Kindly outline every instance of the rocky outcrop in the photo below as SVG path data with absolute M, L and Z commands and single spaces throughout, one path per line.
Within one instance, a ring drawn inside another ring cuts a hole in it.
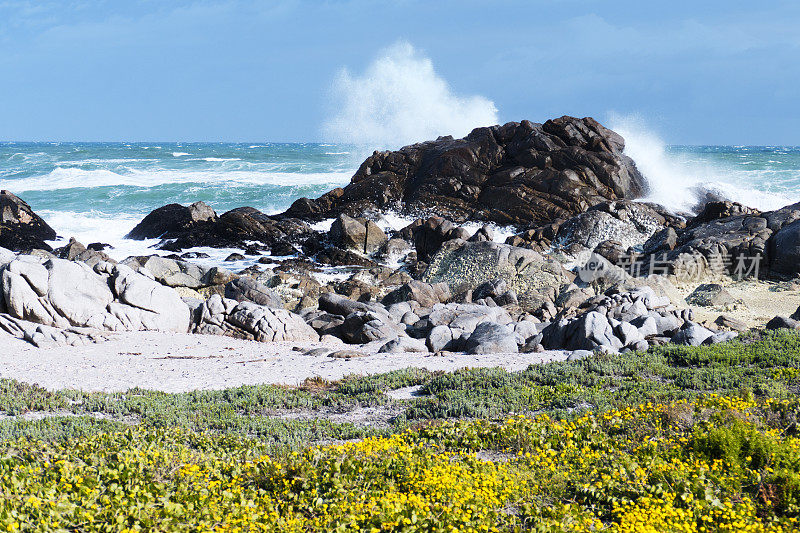
M 63 345 L 78 346 L 104 341 L 105 337 L 95 331 L 78 328 L 68 328 L 64 329 L 47 326 L 24 320 L 6 314 L 0 313 L 0 333 L 4 333 L 21 340 L 28 342 L 37 347 L 44 348 Z
M 45 221 L 34 212 L 27 203 L 7 190 L 0 190 L 0 247 L 15 251 L 27 251 L 35 249 L 40 249 L 49 251 L 53 249 L 44 241 L 56 239 L 56 233 Z
M 0 268 L 0 275 L 5 312 L 15 318 L 55 328 L 77 327 L 111 331 L 134 330 L 151 330 L 185 332 L 189 329 L 189 309 L 174 290 L 133 271 L 128 266 L 99 263 L 93 268 L 83 263 L 53 258 L 43 262 L 32 256 L 20 256 Z
M 214 295 L 194 309 L 192 332 L 204 334 L 223 335 L 262 342 L 297 341 L 318 341 L 320 336 L 299 316 L 283 309 L 270 308 L 246 301 L 240 302 Z
M 356 219 L 343 214 L 338 217 L 333 223 L 329 235 L 334 244 L 342 248 L 355 250 L 361 253 L 371 254 L 377 251 L 387 242 L 387 238 L 383 230 L 373 221 L 364 219 Z
M 157 238 L 163 239 L 159 247 L 165 250 L 176 251 L 199 246 L 222 248 L 232 247 L 253 249 L 253 242 L 261 243 L 254 248 L 270 250 L 273 255 L 294 255 L 303 241 L 309 237 L 313 232 L 307 224 L 298 220 L 271 217 L 251 207 L 242 207 L 231 210 L 218 217 L 211 208 L 199 201 L 188 207 L 172 204 L 156 209 L 144 218 L 126 237 L 134 239 Z
M 216 212 L 209 206 L 203 202 L 196 202 L 188 206 L 177 204 L 169 204 L 156 209 L 146 216 L 132 231 L 127 234 L 126 238 L 137 240 L 161 238 L 170 235 L 176 235 L 190 230 L 202 222 L 218 220 Z
M 566 270 L 556 261 L 545 257 L 536 251 L 487 241 L 475 242 L 465 242 L 457 240 L 447 242 L 432 259 L 421 280 L 427 283 L 447 283 L 452 293 L 457 294 L 476 289 L 482 283 L 499 279 L 503 280 L 509 290 L 513 290 L 521 306 L 530 309 L 538 309 L 553 289 L 574 280 L 574 275 Z
M 646 191 L 645 181 L 630 158 L 623 154 L 624 142 L 623 138 L 590 118 L 579 119 L 566 116 L 539 124 L 526 121 L 476 129 L 462 140 L 446 137 L 405 147 L 396 152 L 376 152 L 363 163 L 346 188 L 334 190 L 315 200 L 303 198 L 292 205 L 284 216 L 316 220 L 335 217 L 343 213 L 354 217 L 372 211 L 396 210 L 406 214 L 437 214 L 455 221 L 484 220 L 505 224 L 527 225 L 575 215 L 604 200 L 641 197 Z
M 508 244 L 525 247 L 541 251 L 565 251 L 573 255 L 592 250 L 605 257 L 609 249 L 609 243 L 614 243 L 617 249 L 612 251 L 614 255 L 625 253 L 633 247 L 648 248 L 654 239 L 660 241 L 670 236 L 658 234 L 665 231 L 675 233 L 675 228 L 685 228 L 685 219 L 670 213 L 663 207 L 656 204 L 620 200 L 602 202 L 577 215 L 566 220 L 561 219 L 550 221 L 545 224 L 530 228 L 507 239 Z M 602 250 L 597 250 L 598 245 L 605 243 L 606 247 Z
M 800 203 L 791 205 L 778 210 L 762 213 L 731 202 L 708 203 L 702 213 L 689 222 L 686 229 L 678 232 L 674 247 L 664 246 L 654 247 L 641 259 L 642 265 L 654 265 L 663 270 L 656 273 L 670 273 L 686 277 L 696 276 L 700 279 L 715 275 L 730 275 L 736 278 L 745 277 L 791 277 L 800 275 Z

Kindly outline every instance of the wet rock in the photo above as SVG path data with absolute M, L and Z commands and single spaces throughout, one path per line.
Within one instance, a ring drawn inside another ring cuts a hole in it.
M 361 253 L 371 254 L 379 250 L 387 241 L 387 237 L 381 228 L 371 220 L 357 219 L 341 214 L 332 224 L 329 234 L 333 243 L 342 248 L 355 250 Z
M 56 233 L 42 218 L 35 213 L 27 203 L 7 190 L 0 190 L 0 247 L 15 251 L 27 251 L 35 249 L 40 249 L 49 251 L 53 249 L 44 241 L 56 239 Z
M 463 139 L 442 138 L 405 147 L 395 152 L 376 152 L 363 163 L 346 188 L 334 190 L 315 200 L 299 199 L 284 215 L 309 219 L 331 218 L 343 213 L 353 216 L 361 213 L 393 209 L 403 213 L 434 213 L 458 221 L 482 219 L 502 224 L 529 224 L 577 214 L 606 199 L 635 198 L 646 193 L 645 181 L 629 158 L 622 153 L 624 142 L 622 138 L 590 118 L 562 117 L 539 124 L 526 121 L 487 128 L 478 128 Z
M 643 250 L 645 254 L 651 254 L 659 252 L 664 252 L 671 251 L 676 247 L 678 236 L 674 228 L 670 227 L 667 227 L 656 232 L 644 243 Z
M 468 240 L 471 242 L 478 242 L 487 241 L 491 242 L 494 241 L 494 232 L 490 225 L 484 225 L 475 232 Z
M 173 235 L 177 233 L 190 230 L 199 223 L 207 221 L 214 221 L 218 218 L 213 209 L 203 202 L 196 202 L 187 207 L 179 204 L 169 204 L 156 209 L 145 217 L 132 231 L 127 234 L 126 238 L 137 240 L 157 238 L 167 235 Z

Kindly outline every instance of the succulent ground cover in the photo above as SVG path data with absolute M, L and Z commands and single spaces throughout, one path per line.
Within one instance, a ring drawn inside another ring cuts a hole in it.
M 468 370 L 447 375 L 409 369 L 376 376 L 348 378 L 339 383 L 309 382 L 299 388 L 264 386 L 179 394 L 133 391 L 122 394 L 54 392 L 8 380 L 1 382 L 0 409 L 8 417 L 0 423 L 0 529 L 36 531 L 228 531 L 452 531 L 530 530 L 537 531 L 788 531 L 800 529 L 800 433 L 798 429 L 800 370 L 800 336 L 785 331 L 749 335 L 736 342 L 706 348 L 662 347 L 644 353 L 594 357 L 575 362 L 533 366 L 524 371 Z M 351 413 L 366 407 L 393 413 L 385 425 L 361 424 L 346 418 L 287 418 L 292 413 Z M 407 400 L 393 399 L 387 391 L 416 385 L 419 395 Z

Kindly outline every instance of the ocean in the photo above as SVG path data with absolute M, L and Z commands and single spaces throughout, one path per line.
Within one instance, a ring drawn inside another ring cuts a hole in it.
M 369 151 L 345 145 L 307 143 L 301 144 L 273 143 L 8 143 L 0 143 L 0 187 L 20 196 L 57 231 L 61 239 L 51 244 L 58 246 L 73 236 L 83 243 L 102 242 L 113 245 L 110 255 L 116 259 L 153 252 L 147 249 L 157 241 L 133 242 L 123 238 L 149 211 L 166 204 L 205 201 L 219 213 L 238 206 L 251 206 L 270 214 L 284 211 L 297 197 L 316 197 L 334 187 L 345 185 Z M 800 147 L 758 146 L 666 146 L 645 138 L 628 138 L 627 150 L 651 185 L 651 199 L 677 210 L 688 208 L 693 202 L 692 188 L 700 185 L 720 191 L 728 197 L 754 207 L 772 209 L 800 201 Z M 216 262 L 230 250 L 208 250 Z

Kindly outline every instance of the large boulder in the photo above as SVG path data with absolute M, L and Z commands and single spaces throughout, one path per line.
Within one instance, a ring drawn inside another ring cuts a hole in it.
M 242 276 L 231 281 L 225 286 L 225 297 L 235 300 L 238 302 L 249 301 L 263 306 L 275 308 L 283 308 L 283 301 L 277 293 L 254 279 L 246 276 Z
M 390 293 L 384 298 L 383 303 L 388 304 L 411 301 L 417 302 L 421 307 L 428 308 L 432 307 L 438 303 L 446 303 L 451 297 L 449 286 L 445 283 L 430 284 L 416 280 L 412 280 Z
M 379 250 L 387 241 L 386 233 L 373 221 L 364 219 L 356 219 L 343 214 L 338 217 L 332 224 L 329 234 L 333 242 L 342 248 L 355 250 L 361 253 L 371 254 Z
M 500 279 L 504 281 L 507 288 L 515 293 L 522 307 L 538 307 L 548 289 L 557 288 L 574 280 L 574 275 L 564 269 L 557 261 L 549 259 L 536 251 L 488 241 L 474 242 L 451 241 L 443 246 L 432 259 L 421 280 L 427 283 L 448 283 L 452 293 L 456 294 L 475 289 L 484 282 Z
M 273 251 L 273 255 L 294 255 L 302 242 L 315 232 L 306 223 L 293 219 L 271 217 L 251 207 L 242 207 L 231 210 L 218 217 L 208 206 L 199 202 L 188 207 L 172 204 L 157 209 L 150 214 L 126 236 L 133 239 L 156 238 L 163 239 L 159 246 L 163 250 L 177 251 L 194 247 L 235 248 L 252 248 L 254 242 Z
M 34 256 L 20 256 L 2 268 L 1 280 L 5 311 L 12 317 L 56 328 L 78 327 L 112 331 L 129 330 L 152 330 L 186 332 L 189 328 L 189 309 L 174 290 L 136 272 L 126 266 L 99 262 L 93 269 L 84 263 L 54 258 L 42 263 Z
M 56 233 L 44 220 L 35 213 L 27 203 L 7 190 L 0 190 L 0 247 L 16 251 L 28 251 L 34 249 L 41 249 L 50 251 L 52 248 L 44 241 L 56 239 Z
M 477 325 L 475 329 L 466 340 L 465 347 L 465 352 L 473 354 L 506 353 L 518 353 L 518 347 L 515 335 L 513 331 L 509 326 L 505 325 L 488 322 L 484 322 Z
M 344 189 L 335 189 L 315 200 L 300 199 L 291 206 L 285 215 L 307 219 L 334 218 L 343 212 L 354 217 L 370 211 L 394 209 L 406 214 L 436 214 L 458 221 L 483 219 L 503 224 L 532 224 L 577 214 L 604 200 L 641 197 L 646 191 L 646 183 L 631 159 L 623 154 L 624 142 L 622 137 L 590 118 L 580 119 L 566 116 L 539 124 L 526 121 L 476 129 L 463 139 L 448 137 L 409 146 L 393 152 L 376 152 L 365 161 Z
M 657 231 L 663 228 L 667 221 L 665 217 L 655 208 L 647 204 L 627 201 L 604 202 L 566 221 L 560 227 L 556 238 L 562 246 L 568 246 L 572 244 L 578 244 L 590 250 L 594 249 L 601 243 L 608 240 L 619 242 L 622 248 L 626 250 L 631 247 L 644 244 Z
M 191 262 L 153 255 L 154 256 L 132 256 L 122 261 L 123 264 L 138 271 L 144 267 L 156 280 L 165 285 L 172 287 L 184 287 L 195 289 L 211 285 L 211 268 L 201 266 Z
M 169 204 L 156 209 L 146 216 L 132 231 L 127 234 L 126 238 L 138 240 L 158 238 L 167 235 L 173 235 L 190 229 L 201 222 L 217 220 L 217 216 L 214 210 L 203 202 L 196 202 L 188 206 L 177 204 Z

